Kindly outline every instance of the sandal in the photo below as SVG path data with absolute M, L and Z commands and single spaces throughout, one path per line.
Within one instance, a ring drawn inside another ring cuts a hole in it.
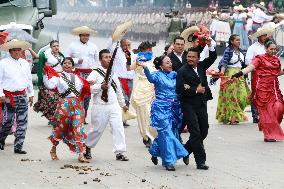
M 79 162 L 82 163 L 90 163 L 87 159 L 86 160 L 83 154 L 79 154 L 78 159 Z
M 56 150 L 56 146 L 52 146 L 50 153 L 52 161 L 53 160 L 59 160 L 58 156 L 57 158 Z
M 126 156 L 120 153 L 116 155 L 116 160 L 123 161 L 129 161 L 129 158 Z

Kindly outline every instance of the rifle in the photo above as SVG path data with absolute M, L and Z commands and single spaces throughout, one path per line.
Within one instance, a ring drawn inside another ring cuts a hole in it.
M 119 47 L 119 42 L 117 42 L 116 48 L 115 48 L 111 58 L 111 61 L 106 72 L 106 77 L 105 75 L 104 81 L 107 85 L 111 79 L 110 77 L 111 75 L 113 64 L 117 51 Z M 108 89 L 104 90 L 103 89 L 101 98 L 104 102 L 108 102 Z

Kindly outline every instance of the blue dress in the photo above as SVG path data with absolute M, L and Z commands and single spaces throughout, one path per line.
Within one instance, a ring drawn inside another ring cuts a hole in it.
M 233 16 L 235 20 L 235 26 L 234 24 L 233 34 L 236 34 L 240 36 L 240 48 L 246 51 L 248 49 L 249 45 L 249 41 L 247 32 L 244 28 L 243 26 L 244 24 L 243 19 L 244 15 L 243 13 L 239 14 L 236 14 L 236 12 Z
M 168 73 L 161 71 L 155 71 L 151 73 L 147 67 L 144 70 L 146 76 L 150 83 L 153 83 L 155 87 L 155 94 L 156 98 L 152 104 L 151 109 L 151 126 L 157 129 L 158 135 L 153 142 L 149 150 L 149 151 L 152 156 L 159 157 L 162 159 L 162 165 L 165 166 L 175 164 L 177 160 L 188 155 L 187 151 L 179 141 L 179 135 L 178 131 L 182 124 L 182 115 L 179 103 L 177 99 L 176 88 L 176 72 L 173 71 Z

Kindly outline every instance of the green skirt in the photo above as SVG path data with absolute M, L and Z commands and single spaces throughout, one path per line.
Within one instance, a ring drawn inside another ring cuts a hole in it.
M 232 75 L 240 71 L 242 69 L 238 68 L 227 68 L 225 72 L 225 76 L 230 76 L 227 78 L 222 78 L 220 86 L 220 87 L 217 110 L 216 114 L 216 118 L 219 122 L 223 122 L 224 124 L 231 123 L 236 123 L 240 122 L 247 121 L 247 117 L 245 115 L 244 110 L 251 102 L 251 92 L 243 76 L 237 79 L 232 82 L 225 82 L 230 79 Z

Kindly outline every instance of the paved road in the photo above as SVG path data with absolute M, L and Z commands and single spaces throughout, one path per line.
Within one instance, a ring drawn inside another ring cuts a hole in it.
M 107 128 L 102 138 L 93 152 L 94 159 L 85 167 L 78 167 L 84 165 L 77 162 L 77 155 L 68 151 L 65 144 L 60 144 L 58 148 L 58 155 L 61 161 L 51 161 L 49 151 L 51 146 L 47 138 L 52 128 L 47 125 L 47 121 L 34 112 L 30 108 L 29 117 L 29 125 L 24 148 L 28 151 L 28 155 L 17 155 L 13 154 L 13 136 L 8 136 L 6 149 L 0 152 L 0 189 L 47 189 L 54 188 L 58 189 L 85 188 L 99 189 L 103 188 L 118 189 L 124 188 L 163 189 L 182 189 L 186 188 L 197 189 L 222 188 L 239 189 L 248 188 L 273 189 L 271 188 L 279 189 L 284 187 L 284 142 L 270 143 L 264 143 L 262 133 L 258 132 L 257 125 L 251 123 L 250 113 L 248 113 L 249 121 L 243 124 L 234 126 L 224 125 L 218 124 L 215 118 L 219 86 L 211 86 L 215 98 L 208 103 L 208 107 L 210 126 L 209 134 L 205 142 L 205 146 L 208 160 L 207 163 L 210 167 L 210 171 L 202 171 L 196 169 L 193 157 L 190 157 L 190 164 L 186 167 L 181 160 L 176 165 L 177 172 L 167 172 L 161 165 L 155 166 L 151 162 L 149 153 L 142 143 L 142 140 L 139 134 L 136 121 L 130 121 L 131 126 L 125 130 L 128 153 L 130 160 L 129 162 L 120 162 L 115 160 L 115 156 L 112 152 L 112 140 L 110 128 Z M 61 39 L 62 47 L 66 48 L 67 41 L 71 39 L 69 35 L 63 35 Z M 103 48 L 104 44 L 102 39 L 96 39 L 99 48 Z M 155 51 L 162 51 L 162 43 L 160 43 Z M 188 139 L 188 134 L 182 135 L 184 141 Z M 86 126 L 87 132 L 91 126 Z M 280 83 L 284 83 L 283 78 Z M 73 169 L 69 167 L 72 165 Z

